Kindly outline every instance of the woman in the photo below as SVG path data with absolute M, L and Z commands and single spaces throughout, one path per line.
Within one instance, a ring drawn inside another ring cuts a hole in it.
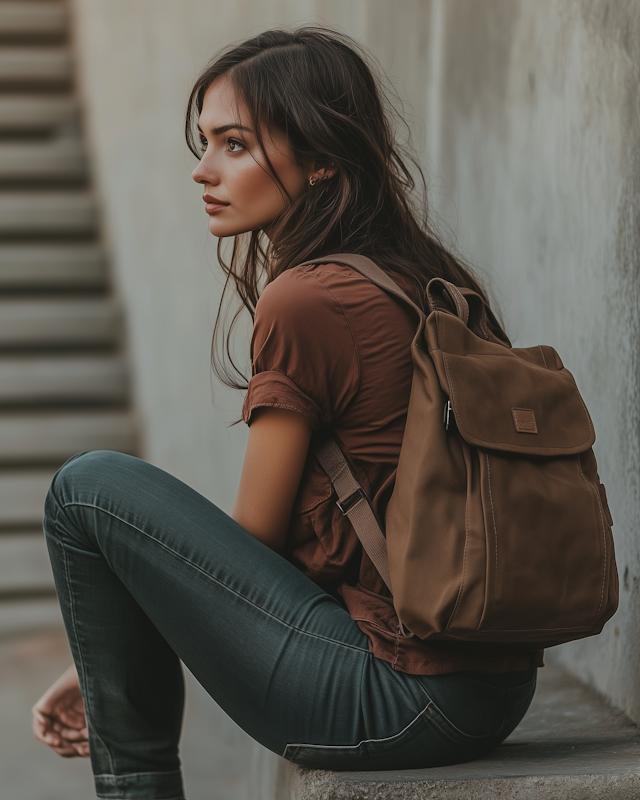
M 63 756 L 91 754 L 99 797 L 183 798 L 178 749 L 183 700 L 181 658 L 221 707 L 261 744 L 295 762 L 314 767 L 357 770 L 428 767 L 474 759 L 498 745 L 517 725 L 531 701 L 541 655 L 513 647 L 458 646 L 403 637 L 386 587 L 335 502 L 328 479 L 309 450 L 317 434 L 331 430 L 382 521 L 391 490 L 404 428 L 412 374 L 410 347 L 417 320 L 413 311 L 349 268 L 331 262 L 301 267 L 302 262 L 340 252 L 367 254 L 422 305 L 427 282 L 436 275 L 483 293 L 470 271 L 438 242 L 412 200 L 413 174 L 394 138 L 393 125 L 374 75 L 353 41 L 325 29 L 304 28 L 291 32 L 271 30 L 222 53 L 204 71 L 191 93 L 186 138 L 200 160 L 192 176 L 202 186 L 211 234 L 236 238 L 226 277 L 254 318 L 251 378 L 242 411 L 250 433 L 237 497 L 231 518 L 175 478 L 138 459 L 112 452 L 81 453 L 58 472 L 47 499 L 45 530 L 75 664 L 34 707 L 36 736 Z M 232 385 L 241 386 L 235 363 L 217 361 L 218 372 Z

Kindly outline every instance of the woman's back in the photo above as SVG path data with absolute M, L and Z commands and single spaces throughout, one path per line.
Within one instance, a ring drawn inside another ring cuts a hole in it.
M 382 523 L 393 483 L 405 426 L 413 373 L 411 350 L 418 315 L 353 269 L 329 262 L 325 264 L 291 268 L 266 287 L 257 305 L 252 344 L 253 373 L 243 407 L 243 418 L 249 425 L 256 410 L 267 407 L 292 409 L 306 417 L 316 435 L 329 429 L 340 446 Z M 304 470 L 289 528 L 284 554 L 315 583 L 341 597 L 353 619 L 369 638 L 371 651 L 400 671 L 426 675 L 459 670 L 507 671 L 528 669 L 542 664 L 541 653 L 508 647 L 462 647 L 407 638 L 401 635 L 392 600 L 384 582 L 362 548 L 349 519 L 340 512 L 328 476 L 310 451 Z M 395 277 L 411 295 L 411 282 Z

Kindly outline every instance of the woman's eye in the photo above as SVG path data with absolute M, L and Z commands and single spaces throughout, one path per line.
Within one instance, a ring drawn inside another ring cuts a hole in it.
M 245 147 L 242 143 L 237 140 L 233 139 L 227 139 L 226 142 L 230 152 L 239 152 L 245 149 Z
M 202 136 L 200 136 L 200 144 L 203 151 L 207 150 L 208 144 L 206 137 Z

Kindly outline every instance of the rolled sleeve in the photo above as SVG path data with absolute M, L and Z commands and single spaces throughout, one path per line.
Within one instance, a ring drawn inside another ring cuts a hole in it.
M 359 383 L 359 363 L 354 337 L 341 305 L 329 289 L 304 268 L 294 268 L 284 273 L 266 287 L 257 305 L 251 347 L 252 375 L 243 407 L 243 420 L 250 425 L 255 409 L 262 407 L 287 408 L 302 414 L 309 422 L 314 431 L 329 425 L 343 413 L 357 392 Z
M 257 373 L 250 381 L 242 410 L 242 417 L 245 423 L 251 424 L 253 413 L 258 408 L 269 407 L 287 409 L 300 413 L 308 420 L 313 430 L 318 430 L 322 424 L 322 413 L 316 403 L 303 392 L 289 379 L 283 374 L 273 371 Z

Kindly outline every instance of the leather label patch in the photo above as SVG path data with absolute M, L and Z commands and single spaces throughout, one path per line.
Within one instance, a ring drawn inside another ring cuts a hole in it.
M 512 414 L 516 430 L 521 433 L 538 434 L 538 431 L 534 411 L 530 409 L 516 408 L 512 408 Z

